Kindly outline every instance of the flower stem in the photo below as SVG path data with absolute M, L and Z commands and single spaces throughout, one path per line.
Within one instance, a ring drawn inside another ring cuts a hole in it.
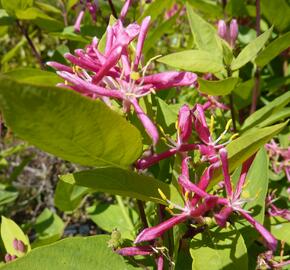
M 137 200 L 137 204 L 139 211 L 140 216 L 142 224 L 143 224 L 143 228 L 148 228 L 148 224 L 144 208 L 143 202 L 141 200 Z
M 253 114 L 255 111 L 257 106 L 257 102 L 259 97 L 260 91 L 260 69 L 257 67 L 255 74 L 255 83 L 253 91 L 252 99 L 252 103 L 251 107 L 250 114 Z M 261 32 L 260 25 L 261 18 L 260 5 L 260 0 L 256 0 L 256 33 L 257 37 L 259 36 Z
M 23 27 L 18 20 L 16 22 L 18 27 L 23 35 L 26 39 L 31 49 L 33 54 L 40 65 L 41 69 L 45 69 L 45 66 L 41 58 L 41 56 L 37 50 L 35 46 L 30 38 L 28 33 L 27 28 Z
M 112 13 L 115 18 L 117 18 L 117 14 L 113 3 L 112 0 L 108 0 Z

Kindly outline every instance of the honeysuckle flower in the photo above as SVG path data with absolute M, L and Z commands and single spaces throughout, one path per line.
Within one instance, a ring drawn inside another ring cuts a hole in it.
M 224 206 L 219 213 L 215 215 L 216 221 L 219 226 L 224 227 L 228 218 L 234 211 L 238 213 L 246 219 L 261 235 L 264 238 L 266 246 L 270 249 L 275 250 L 277 245 L 277 241 L 273 235 L 250 215 L 247 211 L 243 209 L 243 206 L 248 200 L 241 198 L 242 190 L 245 183 L 246 177 L 250 167 L 254 159 L 254 155 L 250 158 L 243 164 L 240 177 L 237 184 L 236 190 L 234 192 L 232 186 L 231 179 L 228 166 L 227 152 L 225 148 L 221 148 L 219 152 L 222 165 L 226 195 L 227 195 L 226 201 L 220 201 Z
M 203 189 L 193 183 L 189 179 L 189 174 L 187 160 L 188 162 L 188 156 L 182 160 L 182 168 L 181 174 L 178 180 L 179 185 L 183 188 L 183 192 L 185 204 L 184 206 L 179 205 L 172 202 L 168 199 L 166 197 L 161 190 L 158 190 L 162 199 L 169 205 L 166 209 L 174 216 L 169 219 L 153 227 L 147 228 L 140 233 L 135 240 L 135 243 L 139 243 L 145 241 L 150 241 L 159 237 L 174 226 L 184 222 L 189 219 L 194 219 L 198 220 L 203 219 L 204 214 L 213 209 L 219 202 L 219 198 L 215 196 L 209 194 Z M 180 212 L 179 214 L 175 214 L 172 210 L 174 209 Z M 194 194 L 199 196 L 197 197 L 193 196 L 190 196 Z
M 218 23 L 218 34 L 221 38 L 226 39 L 227 37 L 227 26 L 225 21 L 223 20 L 219 20 Z
M 121 20 L 117 20 L 113 26 L 108 26 L 106 44 L 104 52 L 100 51 L 98 44 L 98 39 L 94 38 L 91 44 L 84 50 L 77 49 L 74 55 L 69 53 L 65 54 L 65 58 L 74 65 L 72 68 L 55 62 L 46 63 L 59 71 L 56 73 L 66 81 L 58 86 L 69 88 L 89 97 L 102 99 L 105 103 L 110 104 L 108 99 L 113 99 L 122 100 L 124 112 L 129 112 L 131 106 L 136 112 L 138 117 L 148 134 L 152 139 L 153 145 L 157 144 L 159 137 L 158 130 L 151 120 L 146 114 L 138 103 L 138 99 L 161 90 L 181 86 L 188 86 L 194 84 L 197 79 L 197 75 L 190 72 L 182 72 L 170 71 L 146 76 L 146 72 L 152 60 L 148 62 L 145 66 L 142 66 L 142 50 L 150 22 L 150 17 L 147 17 L 142 21 L 141 26 L 136 23 L 130 24 L 125 28 Z M 135 55 L 132 59 L 129 46 L 137 38 L 137 42 Z M 121 14 L 125 15 L 131 2 L 127 0 Z
M 144 246 L 141 246 L 127 247 L 116 250 L 117 253 L 123 256 L 131 256 L 144 255 L 142 256 L 150 255 L 154 254 L 154 250 L 152 246 L 148 245 Z
M 266 198 L 266 203 L 267 211 L 270 216 L 279 216 L 289 221 L 290 221 L 290 210 L 286 209 L 281 209 L 274 205 L 274 202 L 278 200 L 277 199 L 275 195 L 275 194 L 274 190 L 273 192 L 269 193 L 267 197 Z
M 218 34 L 220 37 L 228 42 L 232 48 L 234 48 L 238 35 L 238 24 L 236 19 L 232 19 L 230 23 L 230 24 L 229 28 L 224 20 L 219 20 L 218 23 Z
M 188 143 L 190 137 L 192 133 L 192 127 L 193 123 L 192 122 L 193 120 L 191 111 L 188 105 L 183 105 L 179 111 L 178 119 L 177 124 L 177 140 L 175 141 L 169 138 L 168 139 L 170 143 L 170 149 L 162 153 L 158 154 L 155 153 L 151 155 L 144 157 L 140 159 L 136 162 L 136 169 L 145 169 L 149 167 L 163 159 L 168 158 L 178 153 L 186 152 L 192 150 L 197 149 L 197 145 Z M 163 82 L 158 82 L 161 83 Z
M 209 161 L 210 163 L 214 163 L 218 161 L 218 150 L 222 148 L 233 140 L 238 134 L 232 135 L 229 140 L 225 142 L 220 144 L 220 142 L 224 137 L 228 131 L 233 120 L 229 120 L 226 126 L 224 131 L 222 133 L 218 138 L 214 140 L 212 135 L 214 127 L 214 118 L 215 117 L 211 116 L 211 120 L 210 127 L 208 127 L 203 106 L 198 103 L 195 107 L 193 116 L 194 122 L 194 127 L 196 132 L 203 144 L 198 144 L 198 148 L 202 156 L 201 161 Z
M 74 25 L 74 28 L 75 32 L 80 32 L 80 29 L 81 23 L 85 14 L 85 11 L 88 10 L 94 22 L 96 21 L 96 14 L 98 6 L 98 0 L 87 0 L 83 1 L 81 0 L 73 7 L 76 8 L 77 8 L 79 5 L 81 10 L 80 10 Z
M 268 152 L 272 166 L 273 171 L 277 174 L 279 174 L 284 170 L 286 176 L 289 182 L 290 182 L 290 147 L 286 148 L 279 147 L 279 145 L 273 140 L 271 140 L 271 142 L 265 145 L 266 148 Z

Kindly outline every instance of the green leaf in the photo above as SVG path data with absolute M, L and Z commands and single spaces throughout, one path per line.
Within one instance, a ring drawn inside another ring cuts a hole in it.
M 237 84 L 237 85 L 233 91 L 234 101 L 235 106 L 239 109 L 239 110 L 244 108 L 251 104 L 252 100 L 252 92 L 254 85 L 254 78 L 251 78 L 250 80 Z
M 252 214 L 259 223 L 263 224 L 264 220 L 265 212 L 265 201 L 267 193 L 268 188 L 269 176 L 269 161 L 266 150 L 262 147 L 258 153 L 257 153 L 252 165 L 251 166 L 247 175 L 245 185 L 243 189 L 242 195 L 241 197 L 245 199 L 250 199 L 250 200 L 243 209 L 249 210 L 252 209 Z
M 192 7 L 200 11 L 206 15 L 211 17 L 214 18 L 219 18 L 223 16 L 223 14 L 221 6 L 216 3 L 212 2 L 208 2 L 201 0 L 190 0 L 188 1 L 187 1 Z
M 270 231 L 278 240 L 283 241 L 285 241 L 290 247 L 290 222 L 280 217 L 267 217 L 265 220 L 265 224 L 267 228 L 269 228 Z
M 176 133 L 176 129 L 175 124 L 178 118 L 178 113 L 180 106 L 180 104 L 175 104 L 178 106 L 176 106 L 172 104 L 168 104 L 163 100 L 161 98 L 157 98 L 157 109 L 156 116 L 157 122 L 161 125 L 163 130 L 171 135 L 175 134 Z
M 22 36 L 21 40 L 2 57 L 1 62 L 2 65 L 8 62 L 13 58 L 16 57 L 16 56 L 19 51 L 27 42 L 27 40 L 23 37 Z
M 115 269 L 122 270 L 126 270 L 137 269 L 125 263 L 125 260 L 119 255 L 113 252 L 108 246 L 109 237 L 104 235 L 97 235 L 99 236 L 85 237 L 77 237 L 65 239 L 53 244 L 34 249 L 24 257 L 23 257 L 1 267 L 4 270 L 39 270 L 40 268 L 43 270 L 84 270 L 82 269 L 91 270 L 98 270 L 96 269 L 109 270 Z
M 282 131 L 287 124 L 287 122 L 283 123 L 272 126 L 261 128 L 253 128 L 244 134 L 240 137 L 236 139 L 229 144 L 228 144 L 226 148 L 228 152 L 229 168 L 231 172 L 233 171 L 256 152 L 267 142 L 277 134 Z M 211 187 L 218 182 L 222 175 L 221 169 L 220 168 L 214 172 L 214 175 L 211 181 L 210 187 Z
M 16 250 L 13 245 L 13 241 L 16 239 L 22 241 L 24 244 L 26 249 L 25 252 L 29 252 L 31 249 L 28 237 L 24 234 L 20 227 L 12 220 L 2 216 L 1 219 L 1 236 L 6 252 L 12 255 L 17 255 L 15 256 L 20 257 L 24 255 L 25 253 Z
M 199 87 L 199 91 L 206 94 L 210 95 L 219 96 L 227 95 L 228 94 L 233 90 L 239 79 L 240 78 L 231 77 L 223 80 L 213 81 L 206 80 L 199 78 L 198 79 Z
M 159 17 L 161 15 L 163 15 L 165 10 L 170 8 L 172 5 L 174 1 L 172 0 L 156 0 L 153 2 L 149 4 L 148 7 L 142 15 L 138 20 L 139 23 L 141 23 L 143 19 L 147 16 L 150 16 L 152 21 L 153 21 Z
M 73 185 L 69 183 L 62 181 L 58 181 L 57 186 L 55 191 L 54 200 L 55 206 L 62 211 L 73 211 L 78 208 L 85 196 L 91 192 L 91 190 L 87 188 L 79 186 Z
M 1 9 L 0 10 L 0 26 L 5 25 L 10 25 L 15 21 L 13 17 L 9 16 L 9 14 L 5 11 L 7 10 Z
M 41 9 L 44 11 L 54 13 L 60 15 L 62 15 L 62 11 L 51 4 L 49 4 L 37 1 L 35 4 Z
M 222 71 L 224 68 L 222 60 L 217 58 L 209 52 L 201 50 L 187 50 L 179 52 L 170 54 L 160 58 L 157 61 L 168 65 L 177 68 L 183 69 L 189 71 L 207 73 L 205 72 L 216 73 Z
M 249 15 L 247 10 L 247 6 L 245 1 L 243 0 L 231 0 L 230 2 L 229 0 L 226 6 L 226 13 L 230 15 L 232 17 L 243 17 L 247 15 Z
M 102 101 L 95 101 L 84 97 L 72 91 L 60 88 L 35 86 L 30 84 L 20 84 L 12 80 L 6 76 L 1 76 L 0 97 L 0 102 L 7 125 L 19 136 L 45 151 L 49 152 L 66 160 L 88 166 L 112 166 L 127 167 L 138 158 L 142 149 L 141 137 L 139 131 L 118 114 L 110 109 Z
M 48 244 L 56 241 L 60 239 L 63 233 L 65 225 L 64 224 L 62 220 L 58 215 L 47 208 L 45 208 L 41 214 L 37 217 L 35 225 L 33 226 L 36 232 L 36 240 L 32 243 L 33 248 L 43 245 L 47 245 Z
M 266 120 L 267 121 L 269 117 L 283 108 L 290 103 L 290 92 L 287 92 L 282 95 L 278 97 L 274 100 L 251 115 L 245 120 L 243 125 L 242 128 L 243 131 L 247 130 L 252 127 L 257 126 Z
M 262 13 L 270 22 L 273 25 L 281 32 L 282 32 L 289 29 L 290 23 L 290 7 L 289 2 L 288 2 L 284 0 L 262 0 L 261 3 L 261 9 Z
M 266 65 L 267 64 L 278 55 L 283 51 L 290 47 L 290 32 L 287 32 L 287 33 L 279 37 L 269 44 L 258 56 L 255 61 L 258 66 L 262 67 Z
M 17 19 L 22 20 L 27 20 L 32 21 L 41 28 L 47 31 L 58 31 L 62 30 L 64 26 L 62 22 L 57 20 L 52 17 L 49 16 L 39 9 L 34 7 L 31 7 L 25 10 L 16 10 L 15 13 Z
M 258 53 L 263 47 L 269 38 L 272 32 L 272 28 L 270 28 L 270 29 L 266 31 L 258 37 L 252 41 L 241 51 L 237 57 L 237 58 L 232 61 L 231 68 L 232 70 L 236 70 L 240 68 L 246 64 L 247 63 L 255 59 Z
M 4 74 L 8 76 L 20 83 L 28 83 L 32 85 L 41 86 L 55 86 L 56 84 L 61 82 L 61 79 L 54 72 L 50 72 L 42 70 L 30 68 L 18 68 L 20 69 L 15 69 Z
M 119 195 L 126 197 L 136 198 L 145 201 L 152 201 L 158 203 L 165 204 L 158 192 L 159 187 L 167 197 L 174 202 L 178 203 L 182 203 L 182 200 L 178 191 L 173 185 L 169 185 L 150 177 L 144 175 L 140 175 L 135 172 L 113 167 L 107 167 L 105 168 L 101 168 L 74 173 L 60 176 L 61 180 L 71 184 L 88 187 L 97 191 L 106 192 L 110 194 Z
M 194 41 L 198 49 L 207 51 L 209 52 L 218 58 L 222 58 L 222 52 L 223 50 L 222 45 L 215 29 L 212 25 L 207 22 L 201 17 L 195 13 L 193 9 L 190 5 L 191 4 L 187 3 L 186 6 L 187 13 L 192 33 L 194 37 Z
M 238 270 L 248 270 L 248 262 L 247 249 L 245 245 L 244 241 L 240 233 L 236 230 L 224 229 L 222 230 L 218 229 L 214 231 L 207 231 L 194 237 L 190 244 L 190 253 L 193 261 L 192 264 L 192 270 L 202 270 L 206 269 L 217 270 L 225 269 Z
M 32 6 L 34 0 L 12 0 L 14 1 L 8 0 L 1 0 L 1 4 L 2 6 L 9 14 L 14 15 L 16 10 L 24 10 Z
M 2 206 L 13 202 L 17 199 L 18 195 L 18 191 L 14 188 L 8 187 L 5 186 L 0 184 L 0 206 Z M 0 170 L 1 168 L 1 158 L 0 160 Z
M 103 203 L 98 204 L 100 205 L 95 205 L 90 207 L 86 209 L 90 219 L 99 227 L 105 231 L 112 232 L 115 228 L 120 232 L 122 237 L 127 239 L 134 240 L 135 236 L 134 231 L 134 226 L 132 229 L 131 225 L 132 223 L 128 224 L 126 219 L 123 214 L 122 211 L 118 205 L 110 205 Z M 138 215 L 137 212 L 130 208 L 133 220 L 137 220 Z M 129 215 L 129 209 L 125 207 L 125 211 L 127 211 L 127 215 Z

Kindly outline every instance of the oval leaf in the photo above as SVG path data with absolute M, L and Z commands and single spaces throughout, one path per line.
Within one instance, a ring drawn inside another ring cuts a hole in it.
M 136 269 L 125 263 L 124 259 L 120 256 L 114 253 L 108 246 L 109 237 L 104 235 L 98 235 L 100 236 L 86 237 L 80 237 L 68 238 L 50 245 L 34 249 L 24 257 L 23 257 L 1 267 L 2 270 L 39 270 L 41 267 L 41 270 L 84 270 L 82 269 L 91 270 L 101 269 L 104 270 L 113 270 L 111 269 L 125 270 Z
M 118 168 L 110 167 L 101 168 L 74 173 L 60 176 L 60 179 L 65 182 L 75 185 L 84 186 L 99 191 L 106 192 L 110 194 L 125 196 L 140 199 L 138 200 L 151 201 L 163 204 L 165 203 L 160 196 L 158 192 L 158 188 L 162 190 L 164 194 L 174 202 L 178 203 L 182 203 L 182 200 L 178 191 L 173 185 L 169 185 L 150 177 L 144 175 L 140 175 L 134 172 Z
M 221 96 L 229 94 L 234 88 L 237 83 L 239 79 L 240 78 L 231 77 L 223 80 L 213 81 L 206 80 L 199 78 L 198 79 L 199 87 L 199 91 L 206 94 L 210 95 Z
M 19 136 L 43 150 L 69 161 L 89 166 L 106 166 L 110 165 L 126 167 L 135 161 L 140 154 L 142 146 L 140 133 L 135 127 L 130 124 L 123 118 L 100 101 L 95 101 L 84 97 L 74 92 L 69 90 L 51 87 L 38 87 L 28 84 L 20 84 L 3 76 L 0 79 L 1 83 L 0 92 L 0 104 L 2 108 L 7 125 Z
M 167 55 L 158 59 L 159 62 L 166 64 L 173 67 L 183 69 L 189 71 L 207 73 L 205 72 L 216 73 L 222 71 L 224 67 L 223 66 L 222 60 L 215 57 L 210 53 L 206 51 L 202 50 L 187 50 Z
M 258 56 L 255 61 L 258 66 L 263 67 L 283 51 L 290 47 L 290 32 L 287 33 L 279 37 L 269 44 Z
M 263 47 L 269 38 L 272 32 L 272 28 L 270 28 L 261 35 L 249 43 L 240 53 L 237 57 L 237 58 L 232 61 L 231 68 L 232 70 L 236 70 L 240 68 L 250 61 L 254 60 L 258 53 Z
M 25 246 L 25 252 L 27 252 L 31 250 L 30 244 L 28 238 L 23 232 L 19 226 L 12 220 L 4 217 L 5 216 L 2 216 L 1 221 L 1 237 L 5 248 L 7 253 L 11 255 L 15 255 L 18 257 L 22 257 L 25 253 L 16 250 L 13 245 L 13 241 L 16 239 L 22 241 Z
M 202 270 L 207 269 L 216 270 L 227 269 L 238 270 L 242 269 L 247 270 L 248 268 L 248 262 L 247 249 L 243 239 L 239 232 L 235 230 L 225 229 L 218 231 L 221 229 L 218 229 L 214 232 L 207 231 L 194 237 L 190 245 L 190 252 L 192 259 L 192 270 Z

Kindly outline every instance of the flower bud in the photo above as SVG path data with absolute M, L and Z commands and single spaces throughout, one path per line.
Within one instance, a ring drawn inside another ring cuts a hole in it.
M 178 121 L 178 131 L 180 143 L 183 143 L 188 141 L 191 135 L 192 131 L 192 126 L 193 118 L 191 112 L 191 111 L 188 105 L 183 105 L 180 110 L 179 112 Z
M 218 23 L 218 34 L 221 38 L 226 39 L 227 33 L 227 28 L 226 24 L 224 20 L 219 20 Z
M 233 48 L 235 45 L 235 43 L 237 39 L 238 35 L 238 24 L 236 19 L 233 19 L 230 24 L 230 44 Z

